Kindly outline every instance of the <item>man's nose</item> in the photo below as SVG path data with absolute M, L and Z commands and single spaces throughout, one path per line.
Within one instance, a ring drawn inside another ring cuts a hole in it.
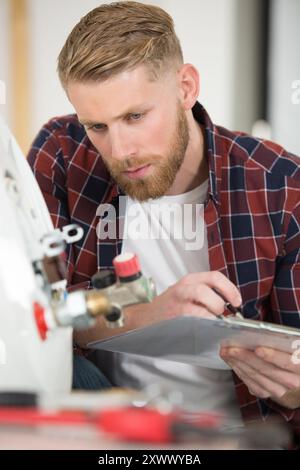
M 130 131 L 120 130 L 122 129 L 118 129 L 110 132 L 110 136 L 111 144 L 111 158 L 118 160 L 122 160 L 127 159 L 135 155 L 136 155 L 136 147 L 130 134 Z

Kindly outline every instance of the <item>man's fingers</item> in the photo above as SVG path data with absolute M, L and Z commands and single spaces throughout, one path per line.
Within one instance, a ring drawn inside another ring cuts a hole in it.
M 220 357 L 225 356 L 236 359 L 244 363 L 248 364 L 258 373 L 263 375 L 267 377 L 273 381 L 281 385 L 287 389 L 292 389 L 296 388 L 300 386 L 300 379 L 299 374 L 293 373 L 287 370 L 282 369 L 279 364 L 275 363 L 270 363 L 266 362 L 255 354 L 254 352 L 242 348 L 232 347 L 233 348 L 228 347 L 225 353 L 225 349 Z
M 265 399 L 270 397 L 270 393 L 254 381 L 248 376 L 244 373 L 244 371 L 237 366 L 233 364 L 229 363 L 237 375 L 245 384 L 248 388 L 249 392 L 253 395 L 260 398 Z
M 273 364 L 285 370 L 297 373 L 300 376 L 300 365 L 293 362 L 293 350 L 291 347 L 291 353 L 276 350 L 271 348 L 263 347 L 259 347 L 255 349 L 255 354 L 260 358 L 261 358 L 269 364 Z M 295 385 L 300 387 L 300 382 Z
M 268 392 L 270 397 L 280 398 L 286 393 L 287 389 L 282 385 L 276 382 L 261 374 L 247 364 L 243 362 L 236 360 L 230 360 L 230 364 L 231 363 L 234 370 L 238 369 L 243 375 L 244 379 L 241 379 L 253 390 L 253 384 L 256 384 L 257 387 Z M 248 385 L 251 381 L 252 386 Z
M 194 287 L 201 284 L 206 285 L 212 289 L 220 293 L 220 296 L 224 298 L 228 302 L 237 307 L 241 305 L 242 301 L 241 296 L 236 286 L 225 276 L 221 273 L 217 271 L 209 271 L 211 272 L 197 273 L 191 273 L 186 276 L 180 281 L 182 285 L 193 285 Z
M 187 285 L 182 288 L 182 292 L 181 296 L 184 301 L 198 305 L 205 308 L 206 310 L 215 315 L 219 315 L 223 313 L 225 306 L 224 300 L 214 292 L 211 288 L 204 284 L 200 284 L 198 285 Z

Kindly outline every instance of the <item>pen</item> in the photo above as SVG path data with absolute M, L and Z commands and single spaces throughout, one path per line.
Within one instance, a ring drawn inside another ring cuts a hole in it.
M 234 316 L 238 318 L 243 319 L 244 318 L 240 307 L 235 307 L 227 301 L 221 293 L 216 290 L 217 289 L 212 288 L 213 291 L 222 298 L 225 303 L 225 307 L 230 311 L 232 315 L 229 316 Z M 226 319 L 226 316 L 223 314 L 217 316 L 221 319 Z

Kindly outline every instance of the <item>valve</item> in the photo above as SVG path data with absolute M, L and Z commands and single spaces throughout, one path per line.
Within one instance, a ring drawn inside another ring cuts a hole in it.
M 130 305 L 140 303 L 151 302 L 156 294 L 154 284 L 151 278 L 146 278 L 142 273 L 139 261 L 137 255 L 132 253 L 124 253 L 114 258 L 113 263 L 115 270 L 115 274 L 112 270 L 98 271 L 92 278 L 92 284 L 98 294 L 102 294 L 109 299 L 110 305 L 110 309 L 104 315 L 106 320 L 107 326 L 111 328 L 122 327 L 124 324 L 123 308 Z
M 92 278 L 93 289 L 85 291 L 81 290 L 62 295 L 52 295 L 51 305 L 52 309 L 51 327 L 46 327 L 49 322 L 46 322 L 44 313 L 35 304 L 34 313 L 35 319 L 39 333 L 44 341 L 49 331 L 57 326 L 66 327 L 70 326 L 77 330 L 89 328 L 95 324 L 97 317 L 103 316 L 108 327 L 113 328 L 119 328 L 124 326 L 124 307 L 134 304 L 151 302 L 156 294 L 154 284 L 152 280 L 145 277 L 142 273 L 138 258 L 135 254 L 129 253 L 125 253 L 114 258 L 113 263 L 115 270 L 105 270 L 97 272 Z M 47 315 L 49 320 L 50 313 L 48 310 Z

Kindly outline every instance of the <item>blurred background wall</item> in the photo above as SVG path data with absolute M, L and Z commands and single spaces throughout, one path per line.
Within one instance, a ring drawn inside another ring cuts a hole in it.
M 181 40 L 186 61 L 191 62 L 199 69 L 201 80 L 200 100 L 215 122 L 229 128 L 268 136 L 269 132 L 265 126 L 252 126 L 260 120 L 267 120 L 271 127 L 271 138 L 295 153 L 300 153 L 300 0 L 149 0 L 144 2 L 161 6 L 173 16 L 178 36 Z M 0 112 L 14 132 L 24 152 L 28 150 L 30 143 L 40 128 L 49 118 L 73 111 L 62 90 L 56 74 L 56 63 L 58 54 L 69 32 L 85 13 L 102 3 L 110 3 L 110 1 L 96 0 L 0 0 Z M 6 89 L 6 102 L 2 99 L 4 84 Z

